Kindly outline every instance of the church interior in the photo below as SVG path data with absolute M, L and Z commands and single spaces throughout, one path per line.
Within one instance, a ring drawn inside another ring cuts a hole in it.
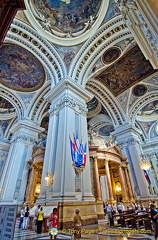
M 27 203 L 31 208 L 40 204 L 44 206 L 48 216 L 53 207 L 58 206 L 61 227 L 67 228 L 71 226 L 75 207 L 80 208 L 84 225 L 94 224 L 104 217 L 103 202 L 114 204 L 122 201 L 126 207 L 131 202 L 143 202 L 147 208 L 149 201 L 155 201 L 158 205 L 158 26 L 158 4 L 156 0 L 36 0 L 14 0 L 10 3 L 4 0 L 0 8 L 1 31 L 0 48 L 0 205 L 17 205 L 19 210 Z

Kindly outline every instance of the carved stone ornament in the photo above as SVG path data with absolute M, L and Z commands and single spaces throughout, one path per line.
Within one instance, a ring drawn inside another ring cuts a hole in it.
M 82 172 L 84 170 L 85 166 L 81 165 L 83 166 L 77 167 L 76 167 L 74 163 L 72 164 L 75 170 L 76 174 L 78 174 Z
M 50 112 L 50 114 L 54 114 L 54 113 L 59 111 L 66 106 L 70 107 L 74 109 L 77 105 L 78 107 L 78 108 L 80 112 L 80 113 L 85 114 L 87 113 L 87 108 L 83 105 L 80 104 L 80 103 L 69 97 L 66 97 L 62 98 L 59 102 L 55 104 L 50 106 L 49 114 Z
M 27 143 L 26 142 L 31 144 L 35 144 L 36 140 L 36 138 L 33 138 L 29 136 L 27 136 L 23 134 L 18 134 L 17 136 L 13 136 L 11 140 L 11 142 L 13 142 L 17 140 L 18 141 L 23 143 Z

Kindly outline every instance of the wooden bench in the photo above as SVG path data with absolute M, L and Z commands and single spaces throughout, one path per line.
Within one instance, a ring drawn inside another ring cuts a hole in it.
M 142 213 L 144 214 L 139 214 L 135 215 L 132 217 L 131 218 L 131 224 L 132 228 L 133 228 L 137 229 L 142 227 L 143 229 L 144 227 L 144 219 L 146 218 L 147 219 L 148 217 L 148 213 Z

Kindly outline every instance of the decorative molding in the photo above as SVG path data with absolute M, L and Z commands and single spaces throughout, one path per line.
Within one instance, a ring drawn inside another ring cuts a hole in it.
M 59 112 L 62 108 L 66 107 L 70 107 L 74 109 L 74 111 L 77 105 L 78 107 L 79 113 L 85 115 L 86 115 L 88 111 L 86 107 L 86 104 L 85 106 L 74 100 L 73 98 L 69 97 L 64 97 L 59 101 L 57 101 L 59 102 L 55 104 L 50 106 L 50 110 L 49 111 L 50 115 L 52 115 L 57 112 Z
M 18 116 L 21 119 L 24 115 L 24 111 L 25 107 L 23 106 L 18 98 L 19 96 L 18 97 L 13 94 L 13 92 L 9 91 L 9 90 L 2 87 L 0 87 L 0 95 L 4 98 L 10 101 L 11 103 L 15 108 L 17 110 Z
M 107 110 L 109 115 L 110 115 L 115 126 L 116 125 L 121 125 L 126 121 L 125 117 L 122 112 L 122 109 L 120 110 L 119 104 L 116 104 L 116 100 L 113 99 L 112 94 L 110 94 L 100 82 L 95 79 L 95 81 L 91 80 L 89 80 L 86 86 L 86 90 L 87 89 L 92 93 L 95 95 L 96 94 L 97 94 L 97 98 L 100 100 Z M 102 97 L 104 99 L 104 103 L 102 99 Z M 105 104 L 106 102 L 106 106 Z
M 54 83 L 56 86 L 56 83 L 62 79 L 66 74 L 66 70 L 64 66 L 63 62 L 60 56 L 57 52 L 56 49 L 37 33 L 35 30 L 25 23 L 19 20 L 15 19 L 7 35 L 6 40 L 13 39 L 17 43 L 19 42 L 24 45 L 38 56 L 40 60 L 42 60 L 45 64 L 45 65 L 49 70 L 50 71 L 52 76 L 53 76 Z
M 117 3 L 121 11 L 122 17 L 124 22 L 129 28 L 133 34 L 138 44 L 143 51 L 146 56 L 146 59 L 149 59 L 153 67 L 153 68 L 157 69 L 158 67 L 158 47 L 157 49 L 158 39 L 157 34 L 150 21 L 148 18 L 150 19 L 151 15 L 153 17 L 148 9 L 146 1 L 139 1 L 141 2 L 134 0 L 117 0 Z
M 112 19 L 102 27 L 101 27 L 95 35 L 88 41 L 86 43 L 78 54 L 74 61 L 71 69 L 70 70 L 70 76 L 77 82 L 80 78 L 81 80 L 81 84 L 83 84 L 84 79 L 87 72 L 88 67 L 89 67 L 100 53 L 104 51 L 110 44 L 110 46 L 119 39 L 125 37 L 127 38 L 127 35 L 131 35 L 131 34 L 128 29 L 124 24 L 122 20 L 121 16 L 118 16 L 113 19 Z M 86 65 L 87 61 L 89 63 Z M 84 66 L 84 70 L 83 72 L 83 68 Z M 91 61 L 88 60 L 91 59 Z
M 152 100 L 153 102 L 154 98 L 156 101 L 158 96 L 158 91 L 155 90 L 155 91 L 151 93 L 152 92 L 150 92 L 143 97 L 139 100 L 134 102 L 134 106 L 133 104 L 129 111 L 129 114 L 130 120 L 133 124 L 135 120 L 135 117 L 137 113 L 141 108 L 147 104 Z
M 13 135 L 10 142 L 11 142 L 11 143 L 16 141 L 27 144 L 32 145 L 36 145 L 36 143 L 37 139 L 26 135 L 27 134 L 23 134 L 19 133 L 19 134 L 15 136 Z

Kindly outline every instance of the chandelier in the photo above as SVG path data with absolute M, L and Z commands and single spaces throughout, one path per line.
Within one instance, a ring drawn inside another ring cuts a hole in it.
M 151 168 L 151 163 L 146 160 L 147 159 L 142 158 L 142 160 L 140 164 L 139 164 L 141 169 L 145 170 L 149 170 L 150 166 Z

